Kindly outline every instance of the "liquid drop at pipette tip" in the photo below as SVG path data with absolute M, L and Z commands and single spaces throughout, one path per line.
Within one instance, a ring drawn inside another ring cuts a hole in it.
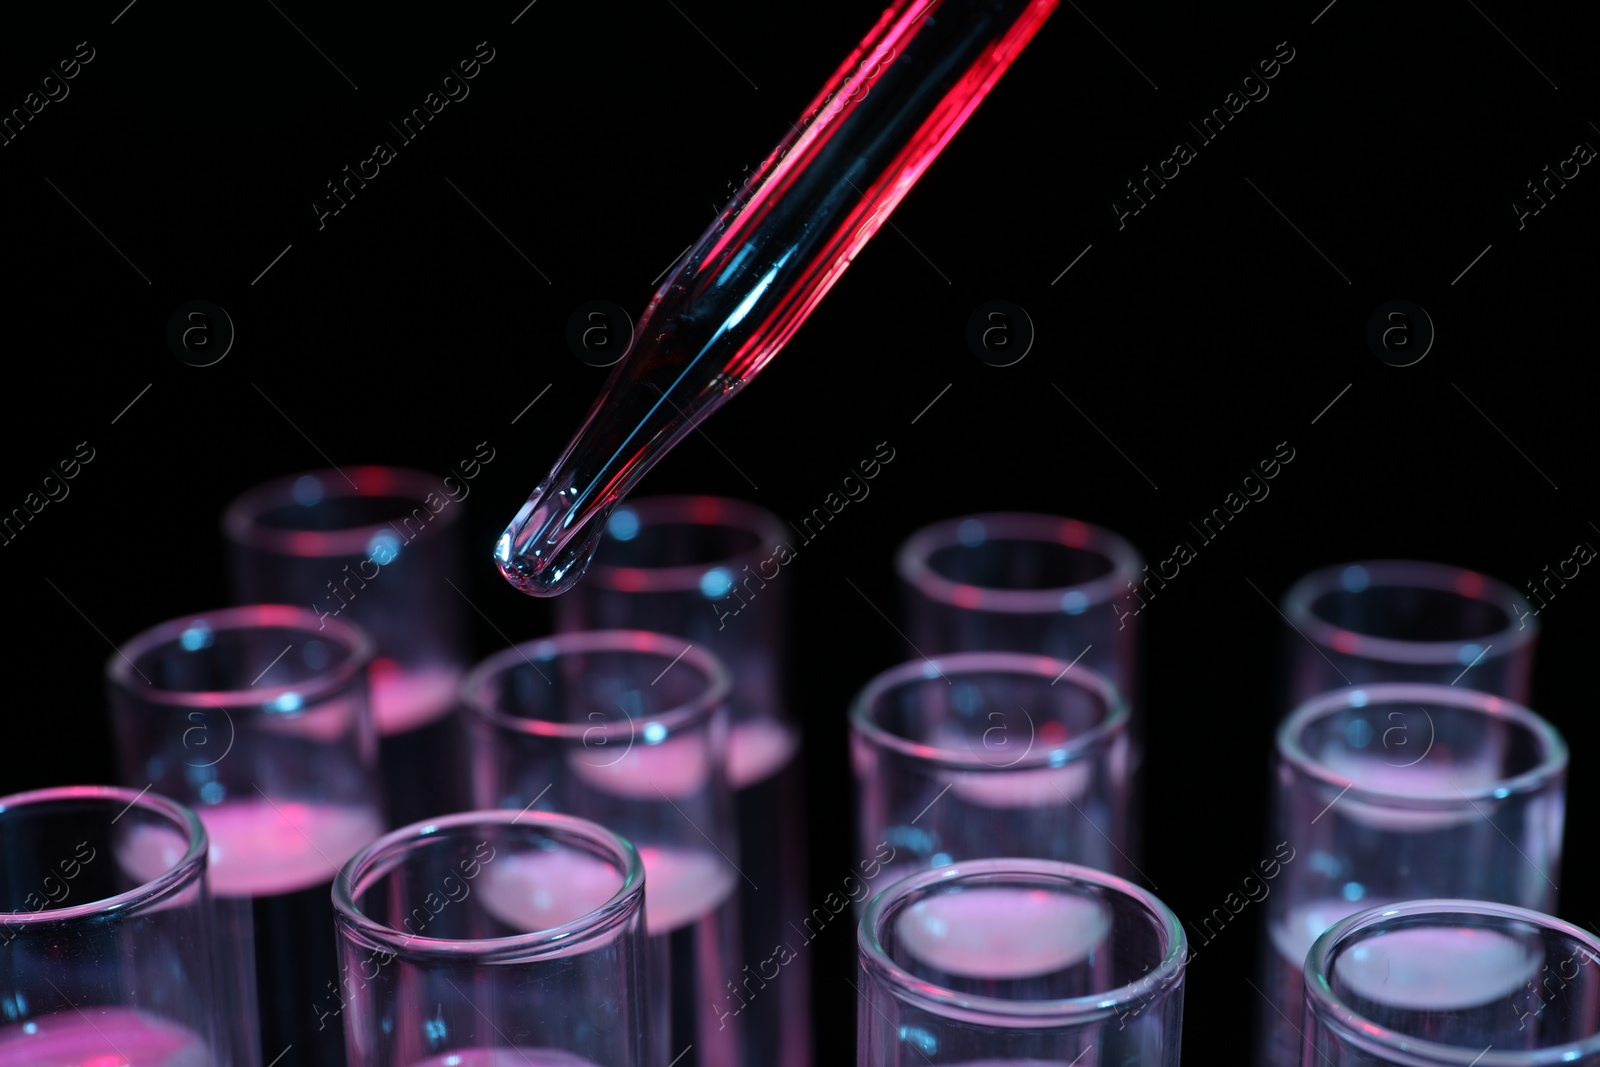
M 536 490 L 502 534 L 494 549 L 494 560 L 502 576 L 522 593 L 540 597 L 553 597 L 571 590 L 586 571 L 598 547 L 611 512 L 619 501 L 579 512 L 577 522 L 570 521 L 575 509 L 560 499 L 561 494 L 554 494 L 549 502 Z

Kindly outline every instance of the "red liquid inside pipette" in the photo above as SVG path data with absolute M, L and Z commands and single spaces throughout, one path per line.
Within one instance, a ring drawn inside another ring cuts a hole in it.
M 1057 6 L 1057 0 L 898 0 L 882 16 L 801 117 L 656 293 L 637 325 L 630 355 L 618 364 L 567 449 L 505 530 L 495 548 L 495 562 L 508 581 L 529 595 L 553 596 L 572 588 L 588 565 L 611 511 L 661 457 L 765 366 L 807 317 Z

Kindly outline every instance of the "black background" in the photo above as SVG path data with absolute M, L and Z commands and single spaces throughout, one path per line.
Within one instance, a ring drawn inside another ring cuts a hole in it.
M 792 705 L 808 729 L 814 899 L 853 869 L 844 707 L 871 674 L 913 655 L 876 609 L 898 610 L 890 553 L 919 524 L 966 512 L 1004 508 L 1072 515 L 1123 532 L 1153 563 L 1285 440 L 1297 458 L 1145 611 L 1150 816 L 1143 869 L 1180 917 L 1205 915 L 1266 855 L 1264 809 L 1282 623 L 1269 602 L 1310 567 L 1357 558 L 1432 558 L 1484 570 L 1519 588 L 1600 535 L 1593 498 L 1592 247 L 1600 180 L 1589 165 L 1520 230 L 1510 201 L 1581 141 L 1597 144 L 1592 25 L 1571 5 L 1336 2 L 1131 6 L 1064 4 L 771 368 L 655 469 L 641 490 L 735 495 L 797 519 L 885 441 L 895 460 L 784 572 L 795 610 Z M 465 506 L 480 562 L 470 577 L 478 654 L 549 630 L 550 606 L 512 591 L 490 565 L 492 542 L 565 442 L 606 376 L 566 349 L 567 315 L 591 298 L 641 311 L 657 279 L 782 134 L 878 14 L 875 4 L 756 5 L 718 0 L 313 7 L 297 0 L 212 4 L 113 0 L 4 16 L 0 110 L 9 111 L 85 39 L 96 56 L 0 155 L 7 368 L 0 509 L 10 511 L 82 440 L 96 451 L 70 488 L 1 549 L 10 740 L 0 745 L 0 792 L 114 777 L 100 675 L 112 643 L 167 618 L 221 605 L 227 595 L 218 515 L 236 492 L 271 476 L 333 464 L 392 463 L 445 472 L 486 441 L 495 451 Z M 1588 862 L 1597 811 L 1593 658 L 1600 579 L 1585 570 L 1544 609 L 1533 705 L 1565 731 L 1574 749 L 1560 914 L 1584 925 L 1600 918 L 1600 891 Z M 1185 1050 L 1244 1049 L 1259 910 L 1210 945 L 1188 975 Z M 456 102 L 320 230 L 310 203 L 483 40 L 496 56 Z M 1108 202 L 1286 40 L 1295 59 L 1122 230 Z M 818 1063 L 853 1058 L 853 934 L 841 923 L 814 942 Z M 965 345 L 968 314 L 991 298 L 1026 307 L 1038 338 L 1021 364 L 989 367 Z M 189 367 L 165 343 L 168 315 L 192 298 L 226 307 L 238 338 L 224 361 Z M 1438 338 L 1420 364 L 1392 368 L 1366 345 L 1368 314 L 1394 298 L 1426 308 Z

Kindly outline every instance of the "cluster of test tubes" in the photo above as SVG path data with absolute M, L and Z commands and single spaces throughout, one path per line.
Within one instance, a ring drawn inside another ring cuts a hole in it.
M 243 493 L 223 516 L 236 605 L 168 621 L 118 643 L 105 672 L 120 784 L 70 785 L 0 799 L 0 1067 L 321 1067 L 810 1067 L 812 937 L 834 922 L 855 931 L 858 1067 L 1177 1067 L 1188 959 L 1237 909 L 1186 924 L 1140 881 L 1143 753 L 1172 709 L 1143 707 L 1140 626 L 1122 604 L 1147 572 L 1135 547 L 1114 532 L 1074 519 L 1012 512 L 954 518 L 912 533 L 894 558 L 903 596 L 895 624 L 917 655 L 867 680 L 846 710 L 854 786 L 854 855 L 817 857 L 852 873 L 823 901 L 809 899 L 803 731 L 786 704 L 789 582 L 773 562 L 790 539 L 781 520 L 750 503 L 711 497 L 642 497 L 615 510 L 584 580 L 556 601 L 556 629 L 471 663 L 463 511 L 444 481 L 413 470 L 367 467 L 293 475 Z M 1559 732 L 1525 705 L 1538 623 L 1524 597 L 1490 577 L 1438 563 L 1369 561 L 1315 570 L 1288 590 L 1271 810 L 1260 820 L 1263 944 L 1252 1046 L 1257 1067 L 1600 1064 L 1600 938 L 1554 918 L 1568 756 Z

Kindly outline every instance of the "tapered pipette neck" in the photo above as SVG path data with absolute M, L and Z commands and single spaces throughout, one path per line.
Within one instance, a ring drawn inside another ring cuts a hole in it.
M 584 477 L 584 465 L 565 456 L 548 481 L 537 487 L 501 536 L 494 555 L 501 574 L 522 592 L 538 596 L 553 596 L 570 590 L 582 576 L 594 554 L 612 511 L 626 494 L 618 491 L 602 492 L 601 483 L 616 477 Z M 591 442 L 579 439 L 568 452 L 588 453 Z
M 1057 0 L 895 0 L 665 282 L 639 320 L 628 355 L 619 362 L 566 450 L 502 534 L 493 554 L 500 572 L 519 590 L 539 597 L 570 590 L 587 568 L 613 509 L 658 460 L 764 367 L 796 330 L 1057 6 Z
M 580 579 L 596 549 L 610 515 L 646 472 L 705 416 L 744 383 L 721 369 L 727 353 L 717 351 L 728 330 L 706 330 L 706 314 L 721 304 L 720 294 L 707 294 L 686 265 L 654 299 L 635 330 L 635 350 L 649 337 L 646 353 L 635 352 L 618 364 L 568 447 L 501 536 L 495 550 L 495 561 L 503 576 L 522 592 L 547 597 L 567 591 Z M 718 360 L 698 374 L 703 362 Z

